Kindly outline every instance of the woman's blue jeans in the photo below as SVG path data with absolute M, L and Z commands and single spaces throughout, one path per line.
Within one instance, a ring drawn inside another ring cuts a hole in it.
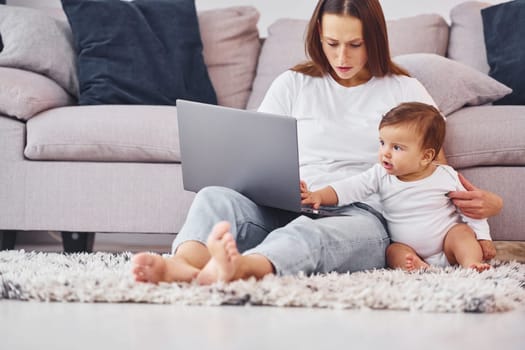
M 323 273 L 334 271 L 344 273 L 385 267 L 385 251 L 390 242 L 387 230 L 372 208 L 362 204 L 348 206 L 341 216 L 314 218 L 291 212 L 257 205 L 249 199 L 236 191 L 222 187 L 208 187 L 201 190 L 196 196 L 190 209 L 185 223 L 173 242 L 172 249 L 174 254 L 179 245 L 188 241 L 196 241 L 205 244 L 212 228 L 217 222 L 225 220 L 231 222 L 231 232 L 236 240 L 239 251 L 244 255 L 251 254 L 259 254 L 265 256 L 273 265 L 277 275 L 288 275 L 302 272 L 306 274 Z

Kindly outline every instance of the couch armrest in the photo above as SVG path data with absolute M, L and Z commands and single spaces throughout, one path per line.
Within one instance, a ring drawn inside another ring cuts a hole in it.
M 0 115 L 0 162 L 9 161 L 17 161 L 25 159 L 23 153 L 25 145 L 25 123 L 6 116 Z

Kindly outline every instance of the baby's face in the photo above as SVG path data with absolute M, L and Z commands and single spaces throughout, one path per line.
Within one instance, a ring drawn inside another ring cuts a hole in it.
M 380 136 L 379 161 L 388 173 L 396 176 L 401 180 L 409 181 L 418 179 L 422 177 L 422 172 L 428 167 L 428 162 L 424 162 L 424 152 L 421 146 L 421 137 L 411 128 L 404 126 L 392 126 L 383 126 L 379 131 Z

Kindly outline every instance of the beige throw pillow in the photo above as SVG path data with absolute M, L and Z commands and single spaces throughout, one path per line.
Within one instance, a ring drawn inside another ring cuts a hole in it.
M 13 68 L 0 67 L 0 114 L 9 116 L 24 120 L 28 120 L 36 114 L 47 109 L 69 105 L 75 102 L 73 98 L 69 95 L 56 83 L 52 80 L 42 75 L 31 72 Z
M 210 78 L 217 94 L 218 104 L 225 106 L 239 108 L 245 108 L 252 87 L 252 83 L 254 78 L 260 49 L 260 42 L 257 24 L 259 17 L 259 13 L 254 7 L 246 6 L 241 6 L 221 9 L 202 11 L 198 13 L 199 23 L 203 45 L 203 54 Z

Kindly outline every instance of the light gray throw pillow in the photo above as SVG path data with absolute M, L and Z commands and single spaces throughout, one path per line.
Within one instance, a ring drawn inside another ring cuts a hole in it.
M 71 96 L 54 81 L 40 74 L 14 68 L 0 67 L 0 114 L 9 116 L 24 120 L 28 120 L 36 114 L 47 109 L 69 105 L 75 102 Z
M 398 56 L 393 59 L 396 63 L 408 70 L 409 73 L 423 84 L 433 98 L 441 111 L 446 115 L 450 114 L 466 105 L 472 106 L 485 104 L 495 101 L 513 91 L 510 88 L 490 77 L 468 66 L 434 54 L 419 53 Z
M 0 32 L 4 47 L 0 54 L 0 66 L 23 69 L 44 75 L 52 79 L 68 92 L 74 96 L 78 95 L 78 85 L 75 64 L 76 57 L 74 51 L 72 34 L 68 24 L 64 21 L 48 16 L 39 10 L 4 5 L 0 7 Z

